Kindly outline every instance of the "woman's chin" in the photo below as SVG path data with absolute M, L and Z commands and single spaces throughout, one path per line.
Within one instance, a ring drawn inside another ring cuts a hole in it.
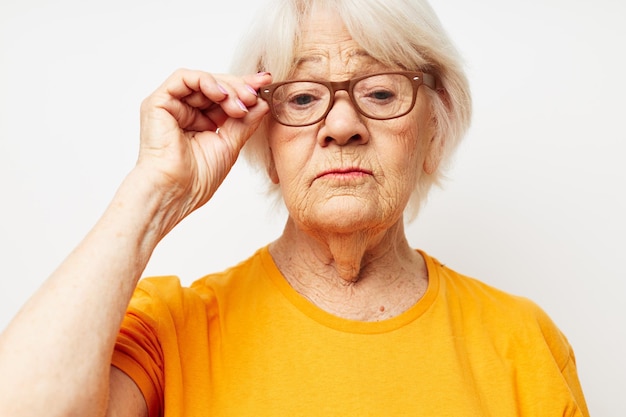
M 315 206 L 313 210 L 303 217 L 302 222 L 310 229 L 324 233 L 335 234 L 335 233 L 342 234 L 357 233 L 365 231 L 370 232 L 387 229 L 397 222 L 397 219 L 401 216 L 402 210 L 391 210 L 387 206 L 385 210 L 378 204 L 347 196 L 345 197 L 335 197 L 325 202 Z

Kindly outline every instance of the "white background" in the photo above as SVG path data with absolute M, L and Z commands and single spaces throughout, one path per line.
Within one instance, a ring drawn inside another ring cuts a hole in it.
M 576 351 L 580 377 L 593 416 L 626 416 L 626 290 L 624 265 L 626 248 L 625 153 L 626 35 L 626 4 L 620 0 L 575 1 L 557 0 L 501 1 L 434 0 L 434 7 L 466 59 L 475 102 L 474 125 L 460 149 L 444 191 L 435 191 L 417 221 L 407 229 L 410 241 L 457 270 L 508 291 L 529 297 L 540 304 L 567 335 Z M 4 328 L 20 306 L 91 227 L 134 162 L 138 140 L 138 110 L 140 102 L 178 66 L 218 72 L 226 72 L 233 47 L 253 15 L 252 1 L 232 0 L 216 6 L 214 1 L 110 1 L 91 4 L 79 0 L 0 1 L 0 329 Z M 240 162 L 211 203 L 185 220 L 158 248 L 145 274 L 177 274 L 186 282 L 212 271 L 220 270 L 244 258 L 280 234 L 285 215 L 266 202 L 258 179 Z

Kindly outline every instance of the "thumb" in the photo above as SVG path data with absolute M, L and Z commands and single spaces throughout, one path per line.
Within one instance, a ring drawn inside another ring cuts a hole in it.
M 264 117 L 269 112 L 269 107 L 265 101 L 259 100 L 256 105 L 250 108 L 248 113 L 242 118 L 238 119 L 230 118 L 219 128 L 219 133 L 223 140 L 229 141 L 232 148 L 238 151 L 243 147 L 246 142 L 258 128 Z

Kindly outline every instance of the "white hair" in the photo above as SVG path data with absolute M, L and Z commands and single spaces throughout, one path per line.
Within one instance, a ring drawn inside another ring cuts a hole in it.
M 293 57 L 298 47 L 302 28 L 313 10 L 317 8 L 332 10 L 339 15 L 354 40 L 372 57 L 384 64 L 402 67 L 407 70 L 418 70 L 430 73 L 436 77 L 439 87 L 436 92 L 429 89 L 424 89 L 431 98 L 433 117 L 436 122 L 436 135 L 443 145 L 443 155 L 438 168 L 431 175 L 424 172 L 411 197 L 407 210 L 409 219 L 414 218 L 433 184 L 440 185 L 453 154 L 469 126 L 471 115 L 471 100 L 468 82 L 464 72 L 459 54 L 445 32 L 430 5 L 424 0 L 270 0 L 260 11 L 234 57 L 232 72 L 241 75 L 263 71 L 271 71 L 275 82 L 287 79 L 293 70 Z M 243 153 L 250 164 L 264 171 L 268 169 L 271 159 L 267 138 L 267 124 L 263 123 L 244 147 Z M 280 195 L 279 187 L 267 179 L 270 192 Z

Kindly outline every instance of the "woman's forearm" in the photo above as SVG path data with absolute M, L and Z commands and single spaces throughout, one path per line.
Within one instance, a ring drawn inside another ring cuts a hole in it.
M 146 185 L 137 173 L 133 171 L 121 186 L 112 202 L 94 228 L 24 306 L 0 337 L 0 416 L 68 415 L 99 416 L 105 412 L 108 393 L 110 359 L 119 327 L 135 286 L 154 248 L 164 233 L 162 225 L 177 223 L 176 219 L 164 219 L 163 199 Z
M 269 109 L 266 103 L 258 99 L 255 91 L 272 81 L 269 73 L 250 74 L 244 77 L 210 74 L 202 71 L 178 70 L 142 103 L 139 157 L 135 168 L 121 185 L 112 202 L 94 228 L 26 304 L 0 337 L 0 416 L 84 416 L 95 417 L 105 415 L 108 398 L 110 362 L 118 329 L 134 289 L 157 243 L 183 218 L 208 201 L 229 172 L 245 142 L 256 129 Z

